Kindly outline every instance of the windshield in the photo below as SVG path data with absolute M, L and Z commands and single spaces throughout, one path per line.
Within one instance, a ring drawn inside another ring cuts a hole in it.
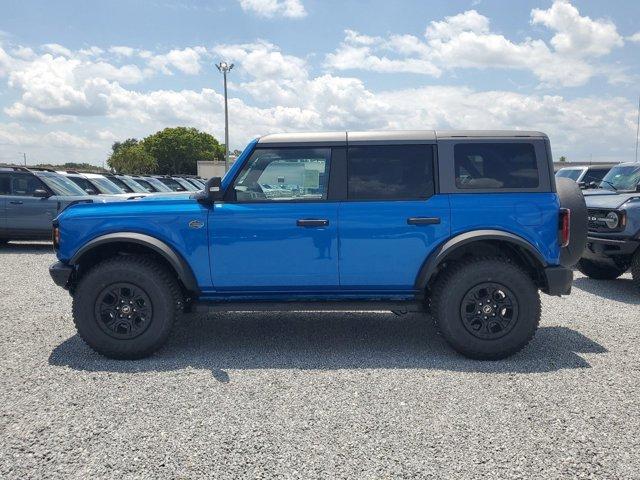
M 108 180 L 113 183 L 125 192 L 128 193 L 132 193 L 135 191 L 131 188 L 125 183 L 120 179 L 112 175 L 111 175 L 104 177 Z
M 556 177 L 561 177 L 568 178 L 575 181 L 577 180 L 582 172 L 582 170 L 580 169 L 561 169 L 556 173 Z
M 172 178 L 164 177 L 157 179 L 171 189 L 173 191 L 186 191 L 187 189 L 175 180 Z
M 97 187 L 98 187 L 101 193 L 112 194 L 117 194 L 126 193 L 122 189 L 110 181 L 103 177 L 92 177 L 87 179 L 92 183 Z
M 173 190 L 157 179 L 152 177 L 145 177 L 145 179 L 144 180 L 151 184 L 157 191 L 164 192 L 172 192 Z
M 77 185 L 66 177 L 62 175 L 52 172 L 39 172 L 35 174 L 57 195 L 70 196 L 85 196 L 88 194 Z
M 187 180 L 201 190 L 202 189 L 205 187 L 204 182 L 203 184 L 200 180 L 193 178 L 189 178 L 185 180 Z
M 600 184 L 600 187 L 611 190 L 620 190 L 635 191 L 640 180 L 640 164 L 636 165 L 622 165 L 614 167 L 607 173 Z
M 196 187 L 187 180 L 182 178 L 174 178 L 174 180 L 184 187 L 186 190 L 191 191 L 196 191 L 199 189 Z
M 133 179 L 133 178 L 122 176 L 118 177 L 115 177 L 130 188 L 133 192 L 140 193 L 148 193 L 149 190 Z

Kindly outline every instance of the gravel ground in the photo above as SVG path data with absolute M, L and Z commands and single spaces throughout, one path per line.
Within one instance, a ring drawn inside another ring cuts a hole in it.
M 165 348 L 150 359 L 134 362 L 110 361 L 94 353 L 77 338 L 70 317 L 71 298 L 51 282 L 46 267 L 55 260 L 49 245 L 21 243 L 0 248 L 0 451 L 0 478 L 176 478 L 210 477 L 355 478 L 423 477 L 452 478 L 640 478 L 640 293 L 633 290 L 629 274 L 616 281 L 596 282 L 577 274 L 573 294 L 563 299 L 543 296 L 543 320 L 533 344 L 507 361 L 481 362 L 464 359 L 451 351 L 429 323 L 416 314 L 399 317 L 384 313 L 311 314 L 307 313 L 253 313 L 186 318 Z

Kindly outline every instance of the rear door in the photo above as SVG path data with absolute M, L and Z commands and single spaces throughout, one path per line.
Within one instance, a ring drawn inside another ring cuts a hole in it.
M 450 221 L 449 202 L 447 196 L 436 195 L 435 144 L 394 145 L 349 145 L 347 163 L 347 200 L 339 206 L 340 256 L 340 283 L 342 289 L 367 290 L 373 292 L 385 292 L 412 293 L 418 272 L 424 261 L 435 248 L 448 237 Z
M 10 173 L 11 181 L 11 193 L 6 198 L 7 228 L 11 234 L 19 236 L 49 237 L 51 230 L 51 224 L 57 213 L 58 202 L 57 197 L 41 198 L 33 197 L 35 190 L 40 189 L 51 192 L 45 184 L 33 174 L 18 172 Z

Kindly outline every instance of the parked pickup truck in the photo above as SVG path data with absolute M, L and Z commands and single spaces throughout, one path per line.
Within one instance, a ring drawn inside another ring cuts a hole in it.
M 568 295 L 572 282 L 571 266 L 578 260 L 586 239 L 586 213 L 582 193 L 574 181 L 555 181 L 548 137 L 538 132 L 409 131 L 405 132 L 356 132 L 268 135 L 250 143 L 223 179 L 211 178 L 203 191 L 171 197 L 149 197 L 132 202 L 72 206 L 54 221 L 53 236 L 59 262 L 49 267 L 53 280 L 73 295 L 73 318 L 80 336 L 95 350 L 109 357 L 131 359 L 147 356 L 163 344 L 182 311 L 196 309 L 221 311 L 256 310 L 388 310 L 398 313 L 431 311 L 445 339 L 460 353 L 476 359 L 500 359 L 521 350 L 533 337 L 540 319 L 540 290 L 551 295 Z

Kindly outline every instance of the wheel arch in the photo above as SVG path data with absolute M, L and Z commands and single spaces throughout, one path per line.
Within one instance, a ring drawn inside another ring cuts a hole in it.
M 195 276 L 191 268 L 184 258 L 170 246 L 160 239 L 144 234 L 133 232 L 119 232 L 102 235 L 91 240 L 81 247 L 68 262 L 72 266 L 82 269 L 87 262 L 93 263 L 107 257 L 119 254 L 149 254 L 157 258 L 174 272 L 185 290 L 196 294 L 199 290 Z
M 505 231 L 484 229 L 466 232 L 457 235 L 444 242 L 424 261 L 416 278 L 415 285 L 416 291 L 425 292 L 447 261 L 463 258 L 466 254 L 475 255 L 492 254 L 497 251 L 502 252 L 528 270 L 540 288 L 546 287 L 546 280 L 543 269 L 547 267 L 547 263 L 542 255 L 530 242 L 519 236 Z

